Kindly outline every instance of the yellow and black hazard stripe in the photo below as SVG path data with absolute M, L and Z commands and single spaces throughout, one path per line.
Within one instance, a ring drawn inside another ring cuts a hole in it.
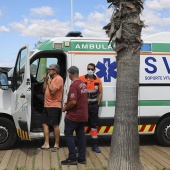
M 17 129 L 17 132 L 18 136 L 27 140 L 31 140 L 30 139 L 28 132 L 20 129 Z
M 150 132 L 148 133 L 153 133 L 155 132 L 156 124 L 153 124 L 149 125 L 138 125 L 138 131 L 141 133 L 146 133 Z M 112 133 L 114 128 L 114 126 L 98 126 L 98 132 L 99 134 L 103 134 Z M 88 134 L 90 133 L 91 129 L 90 127 L 86 126 L 84 129 L 85 133 Z

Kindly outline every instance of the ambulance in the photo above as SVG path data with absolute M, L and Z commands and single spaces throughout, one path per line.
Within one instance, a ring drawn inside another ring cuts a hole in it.
M 61 68 L 60 73 L 64 80 L 63 103 L 67 100 L 67 95 L 71 82 L 68 76 L 67 69 L 73 65 L 78 67 L 80 71 L 80 75 L 87 74 L 87 63 L 95 63 L 96 67 L 96 75 L 101 78 L 103 86 L 103 98 L 99 110 L 99 122 L 98 127 L 99 135 L 111 135 L 113 130 L 116 98 L 116 80 L 117 76 L 116 53 L 108 43 L 110 39 L 106 38 L 65 37 L 57 37 L 38 44 L 31 52 L 28 45 L 24 45 L 18 52 L 15 65 L 6 75 L 8 76 L 8 88 L 6 89 L 0 88 L 0 149 L 8 149 L 12 147 L 18 138 L 29 140 L 43 138 L 43 131 L 41 122 L 43 106 L 44 102 L 43 101 L 44 94 L 43 89 L 43 78 L 46 73 L 47 68 L 52 64 L 55 63 L 59 64 Z M 141 48 L 140 59 L 140 75 L 138 105 L 138 126 L 139 134 L 155 135 L 160 144 L 166 146 L 170 146 L 170 41 L 167 40 L 170 35 L 170 33 L 161 33 L 152 36 L 144 37 L 144 42 Z M 59 125 L 61 136 L 64 136 L 64 122 L 65 112 L 61 112 L 59 117 L 60 123 Z M 88 136 L 90 128 L 87 123 L 85 131 Z M 53 128 L 50 127 L 50 136 L 53 137 Z

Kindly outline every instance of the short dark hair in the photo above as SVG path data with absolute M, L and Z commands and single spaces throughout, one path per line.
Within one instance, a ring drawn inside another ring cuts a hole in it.
M 88 67 L 89 65 L 94 67 L 95 70 L 95 66 L 96 67 L 94 63 L 90 63 L 86 66 Z
M 72 66 L 68 69 L 68 73 L 75 75 L 79 75 L 79 70 L 76 66 Z

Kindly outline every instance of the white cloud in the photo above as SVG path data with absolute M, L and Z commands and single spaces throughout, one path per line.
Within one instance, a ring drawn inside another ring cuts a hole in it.
M 149 9 L 156 10 L 170 9 L 170 5 L 169 0 L 147 0 L 145 3 L 145 7 L 148 7 Z
M 43 16 L 50 16 L 54 15 L 54 12 L 52 8 L 48 6 L 42 6 L 44 7 L 36 8 L 31 8 L 31 13 L 32 15 L 36 15 L 37 17 L 37 15 L 42 17 Z
M 76 11 L 74 18 L 74 20 L 79 20 L 83 19 L 83 15 L 81 13 L 77 12 Z
M 102 8 L 102 10 L 101 12 L 97 11 L 92 12 L 87 16 L 82 19 L 82 20 L 74 22 L 74 26 L 81 30 L 83 36 L 92 37 L 107 37 L 106 33 L 105 32 L 102 28 L 108 23 L 109 23 L 112 12 L 112 10 L 107 8 L 103 6 L 99 8 Z
M 70 21 L 66 22 L 63 22 L 56 19 L 51 20 L 43 19 L 35 19 L 35 16 L 34 19 L 24 18 L 22 22 L 16 22 L 9 24 L 17 31 L 21 33 L 19 34 L 23 36 L 36 37 L 50 38 L 57 36 L 65 36 L 70 30 L 71 26 Z M 169 0 L 147 0 L 144 5 L 144 9 L 141 18 L 148 27 L 142 29 L 142 35 L 147 35 L 156 33 L 164 31 L 170 31 L 170 5 Z M 79 12 L 75 11 L 74 20 L 74 29 L 82 32 L 83 36 L 94 37 L 106 37 L 106 33 L 102 28 L 111 21 L 110 20 L 113 10 L 112 8 L 108 8 L 108 6 L 97 6 L 95 11 L 90 13 L 86 16 Z M 53 8 L 47 7 L 35 8 L 31 9 L 32 14 L 37 14 L 38 16 L 47 15 L 49 16 L 54 14 Z
M 19 33 L 23 36 L 36 37 L 43 37 L 44 39 L 51 38 L 58 36 L 65 36 L 66 34 L 69 30 L 69 23 L 67 22 L 61 22 L 55 19 L 51 20 L 43 20 L 45 19 L 37 20 L 30 20 L 26 18 L 25 18 L 23 22 L 19 23 L 15 22 L 10 24 L 16 31 L 21 32 Z
M 44 39 L 48 38 L 52 38 L 58 36 L 65 36 L 70 30 L 70 22 L 62 22 L 56 19 L 51 20 L 39 19 L 34 19 L 24 18 L 23 21 L 19 22 L 14 22 L 10 24 L 11 27 L 20 33 L 21 36 L 38 37 L 43 37 Z M 90 13 L 87 17 L 82 17 L 84 16 L 80 13 L 76 12 L 75 15 L 75 20 L 79 20 L 78 21 L 74 21 L 74 27 L 77 27 L 80 32 L 81 30 L 84 36 L 95 37 L 106 37 L 105 31 L 101 29 L 109 22 L 111 14 L 111 11 L 105 8 L 104 8 L 102 12 L 100 12 L 94 11 L 94 13 Z
M 144 20 L 145 20 L 145 24 L 149 26 L 141 32 L 143 32 L 143 34 L 148 35 L 160 32 L 169 31 L 170 31 L 170 15 L 169 8 L 170 10 L 170 5 L 168 0 L 147 0 L 145 4 L 144 5 L 144 10 L 142 16 L 141 14 L 141 19 Z
M 10 30 L 4 26 L 0 26 L 0 32 L 9 32 Z

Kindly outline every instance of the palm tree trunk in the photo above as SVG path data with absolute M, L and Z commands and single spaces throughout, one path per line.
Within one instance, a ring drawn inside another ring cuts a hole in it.
M 110 155 L 108 163 L 108 170 L 142 170 L 143 167 L 140 161 L 139 150 L 139 145 L 138 122 L 138 98 L 139 76 L 140 54 L 140 48 L 143 41 L 140 39 L 142 27 L 144 26 L 139 16 L 141 12 L 142 7 L 142 0 L 108 0 L 108 2 L 112 2 L 112 5 L 116 8 L 111 18 L 111 22 L 106 26 L 104 28 L 109 36 L 110 40 L 113 44 L 114 50 L 117 51 L 117 73 L 116 96 L 116 105 L 114 121 L 114 130 L 112 136 L 111 148 Z
M 114 131 L 112 137 L 111 149 L 110 154 L 110 158 L 108 164 L 108 170 L 141 170 L 142 168 L 139 155 L 139 145 L 138 122 L 138 96 L 139 74 L 139 63 L 140 61 L 139 56 L 139 52 L 135 54 L 128 53 L 122 50 L 119 54 L 117 58 L 117 73 L 116 96 L 116 108 L 114 120 Z

